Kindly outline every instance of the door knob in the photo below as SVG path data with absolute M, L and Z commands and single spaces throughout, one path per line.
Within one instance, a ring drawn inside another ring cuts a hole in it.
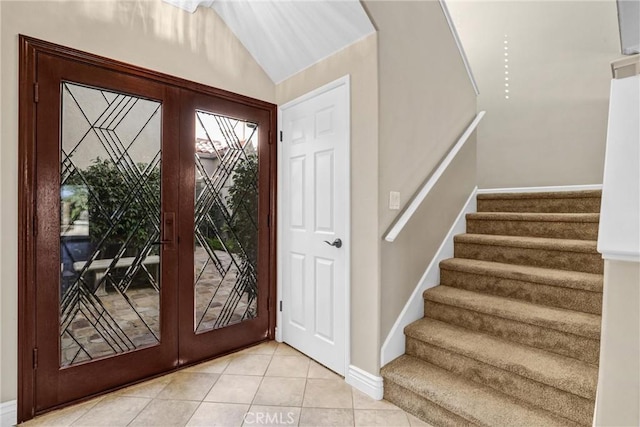
M 325 240 L 324 242 L 331 246 L 333 246 L 337 248 L 341 248 L 342 244 L 342 243 L 341 239 L 338 238 L 331 242 Z

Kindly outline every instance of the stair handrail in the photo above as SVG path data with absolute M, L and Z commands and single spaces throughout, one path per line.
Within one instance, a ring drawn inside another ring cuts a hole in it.
M 442 176 L 458 153 L 464 146 L 471 135 L 475 130 L 485 114 L 485 111 L 480 111 L 466 129 L 449 152 L 439 163 L 418 191 L 414 195 L 411 200 L 407 205 L 400 213 L 386 232 L 384 239 L 388 242 L 393 242 L 407 224 L 411 218 Z
M 609 101 L 608 124 L 604 163 L 603 182 L 597 249 L 606 260 L 640 262 L 640 103 L 640 54 L 612 62 L 613 76 Z

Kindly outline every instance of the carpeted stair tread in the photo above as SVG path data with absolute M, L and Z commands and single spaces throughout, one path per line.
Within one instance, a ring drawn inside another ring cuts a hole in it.
M 467 233 L 476 234 L 514 236 L 520 236 L 541 237 L 561 239 L 592 240 L 597 240 L 598 230 L 599 214 L 595 213 L 531 213 L 511 212 L 507 213 L 501 212 L 481 212 L 466 214 L 466 221 Z
M 384 385 L 384 398 L 399 407 L 423 421 L 428 422 L 424 426 L 451 427 L 475 427 L 477 424 L 472 423 L 413 391 L 399 385 L 394 382 L 387 379 Z
M 408 355 L 403 355 L 382 368 L 382 374 L 385 379 L 426 399 L 468 421 L 473 424 L 484 426 L 558 426 L 577 425 L 566 419 L 556 416 L 549 412 L 529 406 L 513 398 L 496 391 L 486 386 L 465 379 L 460 376 Z M 403 396 L 385 395 L 387 399 L 401 407 Z
M 601 274 L 578 272 L 512 264 L 508 264 L 479 260 L 460 258 L 451 258 L 445 260 L 440 263 L 440 270 L 452 270 L 510 279 L 525 281 L 547 285 L 588 291 L 602 293 L 603 287 L 603 277 Z
M 599 340 L 600 336 L 601 316 L 569 310 L 538 305 L 513 299 L 490 295 L 447 286 L 440 285 L 425 291 L 423 295 L 425 300 L 432 301 L 512 320 L 589 338 Z
M 580 191 L 567 191 L 545 192 L 532 192 L 520 193 L 516 192 L 510 193 L 487 193 L 477 194 L 477 200 L 497 200 L 532 199 L 565 199 L 588 198 L 601 198 L 602 194 L 602 190 L 582 190 Z
M 495 246 L 536 249 L 583 253 L 597 253 L 597 242 L 588 240 L 559 239 L 535 237 L 511 236 L 472 234 L 467 233 L 454 236 L 454 243 L 468 243 Z
M 440 262 L 440 284 L 476 292 L 515 299 L 549 307 L 555 307 L 598 315 L 602 315 L 602 291 L 603 275 L 599 274 L 578 272 L 480 260 L 471 258 L 452 258 Z
M 600 211 L 601 199 L 601 190 L 594 190 L 592 191 L 541 192 L 537 193 L 505 193 L 479 194 L 477 198 L 477 207 L 479 212 L 521 212 L 576 213 L 597 213 Z
M 466 308 L 458 304 L 447 304 L 428 299 L 424 301 L 425 316 L 430 318 L 472 331 L 490 335 L 507 341 L 543 350 L 596 365 L 599 359 L 600 340 L 586 337 L 509 318 L 505 316 L 501 317 L 472 308 Z
M 455 352 L 406 336 L 406 354 L 414 357 L 458 375 L 466 379 L 486 386 L 524 402 L 586 426 L 591 426 L 594 405 L 594 401 L 527 378 L 520 375 L 465 356 Z M 390 383 L 385 383 L 385 387 Z
M 481 333 L 472 331 L 432 319 L 423 318 L 405 327 L 405 334 L 410 337 L 516 374 L 534 381 L 542 383 L 587 399 L 595 400 L 598 370 L 597 366 L 535 348 L 507 341 Z
M 539 237 L 531 237 L 479 234 L 462 234 L 454 236 L 454 256 L 460 258 L 475 259 L 509 264 L 524 265 L 583 272 L 602 274 L 604 269 L 604 263 L 601 255 L 596 251 L 597 242 L 593 240 L 580 240 Z
M 513 221 L 551 222 L 586 223 L 598 223 L 600 215 L 597 213 L 532 213 L 510 212 L 478 212 L 465 215 L 467 219 L 494 221 L 496 220 Z

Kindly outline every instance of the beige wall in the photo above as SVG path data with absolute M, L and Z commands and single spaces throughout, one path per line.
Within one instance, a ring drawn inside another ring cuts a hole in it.
M 383 242 L 381 252 L 382 268 L 381 281 L 383 285 L 381 291 L 381 299 L 384 303 L 381 315 L 381 336 L 384 341 L 399 314 L 433 258 L 460 211 L 476 185 L 476 147 L 475 136 L 472 136 L 430 193 L 405 228 L 393 243 Z
M 231 32 L 211 9 L 200 9 L 192 15 L 158 0 L 140 1 L 62 1 L 26 2 L 0 1 L 0 37 L 1 77 L 0 188 L 0 233 L 3 243 L 0 247 L 0 289 L 1 301 L 0 402 L 16 399 L 17 337 L 17 174 L 18 37 L 19 33 L 123 61 L 271 102 L 275 100 L 275 86 Z
M 448 4 L 479 86 L 478 109 L 488 111 L 478 132 L 478 177 L 481 188 L 493 188 L 602 183 L 610 77 L 609 62 L 620 55 L 616 5 L 615 0 L 597 1 L 503 1 L 495 2 L 450 0 Z M 505 99 L 504 48 L 505 34 L 508 42 L 509 100 Z
M 281 105 L 321 86 L 345 75 L 350 75 L 351 93 L 351 364 L 377 375 L 379 367 L 379 309 L 380 305 L 379 284 L 379 248 L 377 208 L 378 204 L 378 102 L 377 37 L 375 33 L 277 85 L 276 90 L 276 102 Z
M 379 33 L 380 138 L 378 210 L 379 214 L 378 235 L 380 240 L 400 211 L 388 209 L 389 191 L 400 191 L 402 209 L 472 120 L 476 111 L 476 97 L 441 7 L 437 1 L 366 1 L 366 7 Z M 456 169 L 463 174 L 458 178 L 451 177 L 442 183 L 420 210 L 412 222 L 413 231 L 404 230 L 396 242 L 383 245 L 381 260 L 381 295 L 383 303 L 381 309 L 381 336 L 383 340 L 417 284 L 419 279 L 475 184 L 475 156 L 465 152 L 465 168 Z
M 640 264 L 636 262 L 605 261 L 601 348 L 595 426 L 640 426 Z

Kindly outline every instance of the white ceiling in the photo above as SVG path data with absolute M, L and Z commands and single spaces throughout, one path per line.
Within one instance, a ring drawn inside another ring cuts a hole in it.
M 278 83 L 372 33 L 376 31 L 358 0 L 337 1 L 333 0 L 301 1 L 261 0 L 163 0 L 193 13 L 199 5 L 212 7 L 225 22 L 271 79 Z

